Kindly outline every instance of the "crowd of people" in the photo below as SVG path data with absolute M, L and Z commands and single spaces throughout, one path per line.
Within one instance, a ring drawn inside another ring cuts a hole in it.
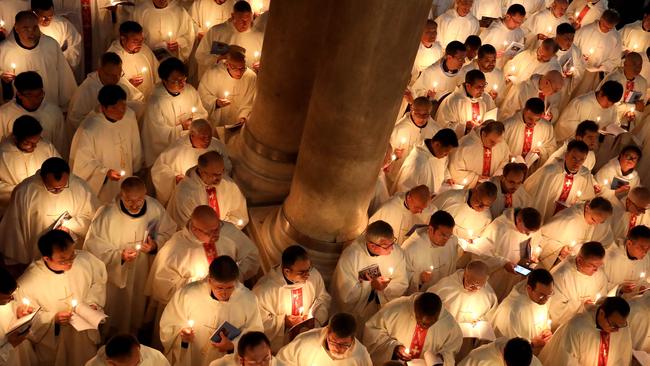
M 0 135 L 0 365 L 113 366 L 158 365 L 234 366 L 419 365 L 548 365 L 617 366 L 650 361 L 650 256 L 650 118 L 647 111 L 650 44 L 650 8 L 638 11 L 642 19 L 625 25 L 604 0 L 434 0 L 423 31 L 409 81 L 395 123 L 368 210 L 368 224 L 362 235 L 345 247 L 333 272 L 321 275 L 301 243 L 284 248 L 280 262 L 263 269 L 259 247 L 249 238 L 247 198 L 232 178 L 227 139 L 248 122 L 253 105 L 269 8 L 269 1 L 219 0 L 152 0 L 124 1 L 4 0 L 0 2 Z

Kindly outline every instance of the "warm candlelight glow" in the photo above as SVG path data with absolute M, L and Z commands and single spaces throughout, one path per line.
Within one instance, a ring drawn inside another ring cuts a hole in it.
M 574 17 L 577 19 L 578 18 L 580 13 L 578 12 L 580 11 L 576 11 L 574 14 Z
M 508 42 L 506 41 L 503 42 L 504 47 L 507 47 L 508 46 Z
M 510 72 L 515 72 L 516 68 L 516 66 L 514 65 L 512 65 L 510 70 L 512 71 Z
M 0 27 L 4 27 L 5 23 L 4 20 L 0 20 Z
M 136 243 L 135 248 L 136 251 L 140 251 L 141 249 L 141 244 L 137 244 Z
M 436 81 L 434 81 L 433 84 L 433 88 L 436 88 L 438 86 L 438 82 Z
M 410 348 L 406 347 L 405 352 L 407 355 L 410 354 Z
M 228 98 L 229 94 L 230 95 L 229 91 L 225 91 L 224 94 L 224 98 Z
M 401 137 L 400 141 L 402 145 L 405 145 L 407 141 L 407 138 L 405 137 Z
M 432 264 L 430 267 L 431 272 L 432 270 L 433 272 L 434 267 Z
M 120 176 L 123 177 L 125 176 L 126 172 L 123 170 L 120 171 Z
M 548 319 L 547 322 L 548 329 L 551 329 L 552 324 L 552 320 L 550 319 Z
M 191 113 L 196 113 L 197 109 L 196 107 L 192 107 L 191 109 Z
M 516 159 L 515 157 L 511 157 L 510 161 L 511 163 L 515 163 Z
M 641 272 L 639 277 L 642 279 L 644 279 L 646 277 L 646 273 L 645 272 Z
M 464 178 L 462 182 L 462 185 L 467 185 L 468 181 L 467 178 Z
M 550 27 L 547 27 L 547 32 L 550 34 L 552 31 L 552 27 L 548 26 Z
M 244 223 L 245 222 L 241 219 L 238 219 L 237 222 L 237 226 L 242 226 Z
M 603 185 L 607 185 L 608 183 L 608 179 L 604 179 L 603 184 Z
M 146 67 L 142 67 L 141 72 L 142 73 L 143 73 L 147 72 L 148 68 Z
M 15 63 L 11 63 L 11 66 L 13 74 L 17 73 L 16 72 L 16 65 Z
M 394 268 L 393 267 L 389 267 L 388 272 L 389 272 L 389 276 L 392 276 L 394 272 Z
M 571 243 L 571 247 L 575 247 L 577 243 L 576 240 L 572 240 Z
M 255 51 L 254 54 L 254 56 L 257 60 L 260 56 L 260 52 L 259 51 Z
M 594 48 L 590 48 L 589 50 L 589 54 L 592 55 L 593 55 L 595 51 Z
M 76 299 L 72 299 L 71 301 L 71 305 L 73 309 L 74 311 L 77 306 L 78 305 L 78 301 Z
M 189 328 L 193 328 L 193 327 L 195 323 L 195 321 L 191 319 L 189 320 L 188 320 L 187 324 Z
M 540 141 L 537 142 L 537 146 L 539 149 L 542 145 L 542 142 Z
M 492 88 L 495 92 L 498 88 L 498 85 L 497 84 L 493 84 L 492 87 Z
M 304 307 L 302 306 L 300 307 L 299 308 L 299 315 L 302 316 L 304 315 Z
M 597 122 L 600 122 L 601 121 L 601 117 L 599 115 L 597 118 Z
M 28 298 L 24 297 L 23 296 L 22 303 L 26 306 L 30 306 L 30 300 Z
M 472 229 L 468 229 L 467 231 L 468 235 L 470 238 L 470 239 L 473 238 L 473 234 L 474 234 Z
M 168 33 L 168 37 L 170 41 L 171 41 L 171 40 L 173 33 L 174 32 L 170 31 Z
M 205 28 L 209 28 L 211 27 L 211 23 L 210 21 L 206 21 L 205 26 L 207 27 Z
M 601 297 L 601 294 L 599 293 L 597 293 L 595 298 L 595 302 L 598 302 Z
M 393 161 L 397 160 L 397 155 L 393 153 L 392 155 L 391 153 L 391 161 Z

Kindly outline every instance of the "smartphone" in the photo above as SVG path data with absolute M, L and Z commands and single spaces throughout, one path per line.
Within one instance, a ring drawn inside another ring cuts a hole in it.
M 525 267 L 518 265 L 517 264 L 514 268 L 514 271 L 524 276 L 527 276 L 529 273 L 530 275 L 531 270 Z

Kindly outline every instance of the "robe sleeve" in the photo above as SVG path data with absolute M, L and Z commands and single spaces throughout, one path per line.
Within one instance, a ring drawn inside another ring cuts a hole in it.
M 168 156 L 169 152 L 165 151 L 158 156 L 151 168 L 151 177 L 156 193 L 156 197 L 162 205 L 166 205 L 171 197 L 176 185 L 175 176 L 176 178 L 176 173 L 172 168 L 170 164 L 169 158 L 175 158 L 172 156 Z
M 83 83 L 73 94 L 68 106 L 67 115 L 67 126 L 70 130 L 69 132 L 71 136 L 79 127 L 84 119 L 93 109 L 96 104 L 93 100 L 93 96 L 85 92 L 85 86 Z
M 284 324 L 285 314 L 277 311 L 281 305 L 281 301 L 278 297 L 278 290 L 264 283 L 253 288 L 253 293 L 256 295 L 260 314 L 265 333 L 273 343 L 275 338 L 282 337 L 284 336 Z
M 248 120 L 252 111 L 253 103 L 256 93 L 256 75 L 253 73 L 249 80 L 247 80 L 244 88 L 241 92 L 242 95 L 240 97 L 237 115 L 238 118 L 244 118 Z
M 231 235 L 236 238 L 237 246 L 237 256 L 236 260 L 240 270 L 240 276 L 243 281 L 256 275 L 260 267 L 260 263 L 259 252 L 256 245 L 242 232 L 232 227 L 230 231 Z
M 314 271 L 311 276 L 314 283 L 314 290 L 316 297 L 312 305 L 311 310 L 314 317 L 318 325 L 322 326 L 327 323 L 330 314 L 331 298 L 330 294 L 328 293 L 321 275 L 318 272 Z
M 448 313 L 449 319 L 449 330 L 446 334 L 442 347 L 436 351 L 442 356 L 445 365 L 455 365 L 455 356 L 460 349 L 463 342 L 463 336 L 460 327 L 452 317 Z
M 73 72 L 63 54 L 59 49 L 56 56 L 56 60 L 58 79 L 59 83 L 58 87 L 59 99 L 59 105 L 63 111 L 67 110 L 68 105 L 70 101 L 70 98 L 74 93 L 77 88 L 77 84 Z
M 177 291 L 171 298 L 171 300 L 166 304 L 160 320 L 160 339 L 164 348 L 165 353 L 170 360 L 173 360 L 172 355 L 176 353 L 175 350 L 179 348 L 181 343 L 180 331 L 183 327 L 185 323 L 184 319 L 186 318 L 185 311 L 185 297 L 182 291 Z M 192 343 L 191 347 L 197 346 Z
M 144 153 L 145 162 L 146 166 L 151 166 L 162 151 L 163 151 L 169 146 L 170 142 L 174 141 L 180 137 L 182 132 L 182 126 L 177 125 L 175 120 L 169 121 L 164 114 L 160 104 L 161 103 L 149 103 L 145 112 L 142 130 L 142 137 L 145 148 Z
M 7 341 L 7 342 L 0 346 L 0 366 L 10 366 L 9 363 L 10 358 L 12 357 L 15 351 L 13 345 Z
M 91 304 L 95 304 L 102 308 L 105 306 L 106 298 L 106 293 L 107 273 L 105 264 L 91 254 L 88 254 L 90 267 L 89 269 L 92 274 L 92 280 L 88 291 L 83 301 L 84 303 Z
M 231 201 L 231 209 L 225 214 L 224 220 L 230 222 L 234 225 L 241 229 L 246 226 L 249 221 L 248 212 L 246 203 L 246 199 L 237 185 L 231 180 L 229 186 L 229 195 L 228 200 Z M 242 220 L 241 226 L 237 221 Z M 191 211 L 188 217 L 191 216 Z M 191 209 L 193 210 L 196 206 Z
M 580 122 L 583 122 L 579 118 L 576 100 L 572 101 L 564 109 L 555 125 L 555 134 L 557 142 L 562 142 L 567 140 L 573 137 L 575 133 L 575 130 Z
M 197 206 L 201 205 L 196 196 L 196 195 L 183 194 L 190 189 L 185 188 L 188 182 L 181 181 L 177 186 L 175 191 L 173 193 L 167 208 L 170 215 L 176 222 L 179 227 L 181 227 L 185 225 L 191 216 L 192 212 Z
M 75 213 L 69 212 L 72 216 L 71 220 L 66 221 L 64 225 L 66 227 L 83 239 L 86 235 L 93 217 L 99 206 L 98 200 L 83 181 L 77 182 L 83 187 L 79 187 L 79 191 L 76 195 L 75 200 Z
M 106 210 L 107 206 L 103 206 L 98 212 L 96 217 L 91 224 L 84 244 L 84 248 L 101 260 L 105 264 L 109 282 L 119 288 L 125 288 L 130 264 L 126 263 L 122 263 L 122 249 L 112 241 L 110 239 L 110 228 L 107 222 L 108 219 L 102 215 Z
M 422 96 L 426 97 L 429 89 L 433 86 L 432 82 L 430 82 L 432 72 L 431 66 L 424 70 L 413 84 L 411 88 L 412 93 L 414 98 L 420 97 Z
M 131 125 L 130 140 L 131 138 L 132 166 L 132 170 L 134 175 L 142 169 L 143 163 L 143 151 L 141 143 L 141 139 L 139 130 L 137 120 L 133 120 L 133 122 Z
M 178 229 L 178 226 L 164 209 L 161 206 L 161 210 L 157 234 L 155 238 L 155 241 L 157 245 L 158 252 L 164 245 Z
M 27 282 L 18 280 L 19 286 L 16 291 L 14 296 L 17 298 L 27 298 L 31 300 L 34 307 L 39 306 L 41 307 L 40 312 L 34 317 L 28 338 L 34 343 L 43 343 L 47 345 L 54 345 L 56 341 L 53 331 L 49 331 L 54 327 L 54 317 L 57 312 L 49 309 L 36 302 L 37 296 L 32 293 L 40 290 L 33 287 L 36 287 L 28 281 Z M 47 284 L 43 284 L 42 286 L 47 286 Z
M 372 354 L 372 358 L 375 362 L 380 361 L 380 362 L 391 359 L 395 347 L 399 346 L 403 344 L 396 339 L 392 337 L 388 329 L 397 326 L 394 324 L 399 322 L 399 315 L 395 312 L 402 309 L 401 305 L 397 310 L 394 306 L 385 306 L 368 320 L 365 325 L 365 329 L 363 333 L 363 342 L 368 348 L 368 352 Z M 407 323 L 401 326 L 408 327 Z M 403 345 L 409 347 L 410 345 Z
M 378 292 L 378 295 L 383 305 L 405 294 L 409 286 L 408 272 L 407 272 L 403 250 L 399 250 L 399 256 L 394 264 L 394 272 L 391 278 L 391 281 L 383 291 Z
M 97 148 L 95 139 L 92 133 L 87 130 L 85 124 L 89 121 L 87 120 L 76 132 L 72 142 L 71 155 L 71 172 L 86 181 L 96 196 L 106 181 L 106 174 L 110 168 L 105 166 L 99 157 L 97 157 Z
M 194 25 L 191 18 L 184 9 L 182 12 L 182 18 L 180 22 L 181 26 L 178 32 L 178 34 L 183 36 L 176 39 L 179 47 L 179 59 L 186 61 L 188 60 L 194 45 L 195 35 Z
M 215 112 L 216 106 L 216 101 L 219 97 L 214 92 L 214 87 L 216 82 L 215 77 L 217 71 L 213 66 L 205 71 L 199 83 L 197 91 L 198 91 L 204 109 L 211 115 Z
M 160 251 L 157 255 L 152 266 L 150 274 L 151 290 L 150 295 L 156 300 L 164 304 L 170 301 L 173 295 L 184 285 L 190 281 L 190 273 L 183 273 L 182 268 L 175 259 L 179 255 L 171 251 L 175 248 L 164 248 L 165 250 Z
M 449 169 L 452 177 L 456 182 L 461 182 L 466 178 L 468 183 L 467 186 L 472 187 L 478 183 L 479 175 L 470 169 L 465 159 L 480 159 L 483 157 L 470 156 L 466 156 L 466 149 L 461 148 L 456 149 L 452 152 L 449 165 Z M 436 205 L 438 207 L 442 207 L 437 205 Z
M 27 233 L 29 224 L 27 220 L 29 216 L 22 211 L 29 206 L 26 197 L 24 186 L 19 189 L 14 189 L 11 195 L 9 205 L 0 222 L 0 230 L 5 240 L 0 241 L 0 246 L 5 262 L 9 260 L 10 264 L 16 263 L 29 264 L 37 253 L 34 253 L 33 243 L 27 242 L 28 238 L 25 234 Z
M 294 340 L 280 349 L 277 354 L 277 360 L 281 362 L 284 366 L 298 366 L 300 359 L 299 354 L 301 350 L 299 339 L 302 337 L 299 334 Z
M 78 67 L 81 61 L 82 39 L 81 35 L 67 19 L 64 19 L 66 37 L 65 35 L 65 41 L 67 44 L 67 49 L 63 52 L 64 56 L 70 65 L 73 69 Z
M 354 267 L 355 262 L 355 258 L 350 258 L 357 253 L 348 252 L 346 257 L 345 253 L 340 257 L 335 270 L 333 281 L 333 292 L 336 296 L 342 311 L 350 312 L 363 309 L 367 303 L 368 297 L 371 291 L 371 287 L 369 281 L 359 281 L 358 276 L 358 269 Z
M 219 29 L 219 27 L 214 27 L 207 31 L 205 35 L 201 40 L 198 45 L 195 54 L 195 58 L 198 65 L 200 69 L 207 70 L 211 66 L 216 64 L 218 59 L 216 55 L 211 54 L 211 49 L 216 33 L 215 29 Z

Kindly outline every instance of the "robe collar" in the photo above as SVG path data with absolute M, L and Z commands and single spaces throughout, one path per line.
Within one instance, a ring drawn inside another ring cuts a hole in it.
M 165 86 L 165 85 L 161 83 L 161 84 L 163 88 L 167 93 L 168 94 L 172 97 L 177 97 L 183 93 L 181 92 L 177 93 L 173 93 L 168 90 Z
M 424 141 L 424 145 L 429 152 L 430 152 L 433 157 L 437 158 L 433 149 L 431 146 L 432 142 L 433 144 L 433 139 L 425 139 Z
M 458 74 L 459 70 L 453 71 L 448 69 L 445 61 L 443 57 L 443 60 L 441 60 L 440 64 L 444 74 L 449 76 L 453 76 Z
M 23 49 L 30 50 L 32 50 L 39 46 L 40 40 L 40 36 L 39 39 L 34 46 L 30 48 L 31 47 L 26 47 L 26 46 L 22 44 L 16 32 L 11 32 L 14 34 L 14 38 L 17 45 Z
M 58 275 L 64 274 L 66 272 L 62 270 L 58 271 L 54 270 L 50 268 L 45 260 L 43 260 L 43 262 L 46 268 L 50 271 Z
M 428 123 L 429 123 L 429 119 L 427 117 L 427 120 L 424 125 L 420 126 L 417 125 L 413 119 L 410 113 L 409 114 L 409 118 L 411 122 L 412 122 L 414 126 L 421 130 L 427 127 Z
M 126 207 L 124 205 L 121 199 L 118 198 L 119 202 L 119 205 L 122 212 L 132 218 L 137 218 L 141 217 L 145 215 L 147 210 L 147 203 L 146 198 L 142 207 L 138 213 L 134 214 L 130 213 Z
M 25 107 L 17 96 L 16 95 L 15 100 L 16 104 L 26 111 L 32 113 L 37 111 L 42 105 L 45 101 L 45 100 L 42 101 L 40 105 L 36 108 L 31 110 Z

